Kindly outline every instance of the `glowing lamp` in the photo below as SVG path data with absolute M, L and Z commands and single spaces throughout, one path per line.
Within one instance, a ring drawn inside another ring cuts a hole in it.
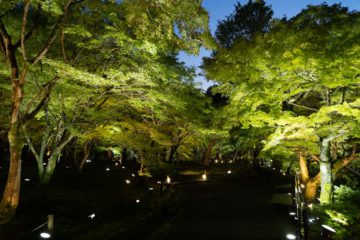
M 95 215 L 97 214 L 93 213 L 87 217 L 91 218 L 89 219 L 93 219 L 97 216 Z
M 132 182 L 128 179 L 125 180 L 126 184 L 130 184 Z
M 110 168 L 106 168 L 106 171 L 110 171 Z
M 207 180 L 207 176 L 205 172 L 203 175 L 202 173 L 202 180 Z
M 88 160 L 87 158 L 86 163 L 91 163 L 92 162 L 89 158 Z
M 132 177 L 135 177 L 135 174 L 131 174 Z
M 291 216 L 295 216 L 297 214 L 294 212 L 290 212 L 289 215 Z
M 115 166 L 118 166 L 120 164 L 117 162 L 116 161 Z
M 25 178 L 24 181 L 26 182 L 30 182 L 30 179 L 29 178 Z
M 233 171 L 229 170 L 228 169 L 227 174 L 231 174 L 232 172 Z
M 136 203 L 140 203 L 140 200 L 138 199 L 136 199 Z
M 122 166 L 122 169 L 125 169 L 125 166 Z
M 42 232 L 41 234 L 40 232 L 40 237 L 44 239 L 48 239 L 52 236 L 50 234 L 46 232 Z
M 215 163 L 218 163 L 218 160 L 215 160 Z
M 293 234 L 288 234 L 287 233 L 286 238 L 290 240 L 295 240 L 296 238 L 297 237 Z
M 167 184 L 170 184 L 171 182 L 171 180 L 169 176 L 167 176 L 166 181 Z

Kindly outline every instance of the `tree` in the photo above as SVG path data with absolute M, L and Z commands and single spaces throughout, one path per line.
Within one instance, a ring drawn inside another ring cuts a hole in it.
M 301 149 L 303 141 L 315 144 L 319 150 L 311 154 L 319 153 L 321 193 L 320 198 L 322 203 L 331 202 L 332 180 L 337 168 L 344 166 L 356 158 L 356 146 L 343 149 L 337 148 L 336 144 L 356 145 L 356 140 L 359 136 L 358 86 L 358 35 L 359 17 L 358 12 L 350 12 L 339 5 L 328 6 L 324 4 L 319 6 L 310 6 L 292 19 L 276 21 L 269 32 L 263 36 L 258 36 L 251 42 L 244 40 L 240 40 L 229 50 L 221 50 L 211 61 L 205 62 L 208 78 L 223 82 L 222 91 L 230 97 L 229 114 L 238 117 L 239 122 L 245 127 L 249 126 L 258 127 L 271 127 L 274 132 L 268 140 L 267 147 L 273 147 L 285 142 L 297 140 L 298 151 Z M 345 154 L 338 154 L 340 150 Z M 308 148 L 309 152 L 314 148 Z
M 229 16 L 224 20 L 218 22 L 218 25 L 215 34 L 218 43 L 223 47 L 227 48 L 231 48 L 238 39 L 243 39 L 250 40 L 256 37 L 256 35 L 265 33 L 269 31 L 270 23 L 272 18 L 273 12 L 271 9 L 271 6 L 266 5 L 265 1 L 261 0 L 249 0 L 247 4 L 243 5 L 239 2 L 235 5 L 234 13 Z
M 177 4 L 167 0 L 159 2 L 139 1 L 79 1 L 75 0 L 39 1 L 8 1 L 0 6 L 0 45 L 7 68 L 2 66 L 2 77 L 6 76 L 11 84 L 11 118 L 8 130 L 8 138 L 10 149 L 10 167 L 8 177 L 0 207 L 0 223 L 9 221 L 17 208 L 19 200 L 21 171 L 21 153 L 24 143 L 23 129 L 44 107 L 56 82 L 65 79 L 80 78 L 84 80 L 84 85 L 92 83 L 94 87 L 98 81 L 103 80 L 100 76 L 114 69 L 119 69 L 115 78 L 129 81 L 142 77 L 145 71 L 142 67 L 139 72 L 128 70 L 157 59 L 158 52 L 166 53 L 181 50 L 185 50 L 191 53 L 196 53 L 202 44 L 211 46 L 212 42 L 207 26 L 208 16 L 205 10 L 201 7 L 201 3 L 188 0 Z M 30 84 L 38 89 L 33 99 L 25 101 L 31 97 L 24 93 L 24 87 Z M 44 64 L 48 72 L 39 76 Z M 179 31 L 180 35 L 175 34 L 175 25 Z

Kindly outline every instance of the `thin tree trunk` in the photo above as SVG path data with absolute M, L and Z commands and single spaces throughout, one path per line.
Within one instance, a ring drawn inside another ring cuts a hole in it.
M 211 139 L 206 149 L 206 150 L 204 158 L 204 163 L 203 163 L 205 167 L 209 166 L 210 159 L 212 151 L 212 149 L 215 143 L 215 139 Z
M 89 157 L 92 143 L 91 141 L 87 141 L 84 145 L 84 150 L 83 148 L 84 156 L 81 161 L 79 165 L 79 172 L 81 173 L 88 158 Z
M 168 160 L 171 164 L 172 163 L 174 159 L 175 154 L 179 146 L 178 144 L 170 147 L 170 152 Z

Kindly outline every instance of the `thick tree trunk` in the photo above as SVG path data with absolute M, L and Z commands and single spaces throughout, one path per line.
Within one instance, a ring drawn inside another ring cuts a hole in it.
M 307 202 L 314 202 L 317 196 L 317 190 L 320 185 L 320 173 L 318 173 L 315 177 L 311 178 L 310 178 L 307 166 L 305 155 L 302 153 L 299 154 L 299 159 L 300 171 L 301 181 L 305 186 L 304 195 L 306 203 Z
M 17 125 L 13 125 L 9 132 L 8 137 L 9 141 L 10 153 L 10 164 L 8 176 L 1 203 L 0 204 L 0 224 L 6 223 L 10 221 L 13 216 L 14 215 L 19 203 L 20 192 L 21 178 L 21 154 L 23 146 L 23 143 L 17 132 Z
M 321 204 L 326 204 L 331 202 L 332 191 L 333 185 L 331 168 L 330 153 L 330 142 L 331 138 L 324 138 L 322 141 L 321 145 L 320 162 L 321 184 L 320 200 Z

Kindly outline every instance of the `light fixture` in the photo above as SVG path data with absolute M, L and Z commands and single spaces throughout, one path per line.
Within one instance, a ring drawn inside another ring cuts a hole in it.
M 227 174 L 231 174 L 232 172 L 233 171 L 229 170 L 228 169 Z
M 97 216 L 95 215 L 97 214 L 93 213 L 87 217 L 91 218 L 89 219 L 93 219 Z
M 131 174 L 132 177 L 135 177 L 135 174 Z
M 117 163 L 116 161 L 115 166 L 118 166 L 118 162 Z
M 305 185 L 303 184 L 302 184 L 299 186 L 303 189 L 305 189 Z
M 110 168 L 106 168 L 106 171 L 110 171 Z
M 140 200 L 138 199 L 136 199 L 136 203 L 140 203 Z
M 126 184 L 130 184 L 132 182 L 128 179 L 125 180 Z
M 149 191 L 153 191 L 155 189 L 153 187 L 149 187 Z
M 203 175 L 202 173 L 202 180 L 207 180 L 207 176 L 205 172 Z
M 161 184 L 162 182 L 161 181 L 157 181 L 157 184 Z
M 169 176 L 167 176 L 166 179 L 166 183 L 169 184 L 171 183 L 171 180 Z
M 125 169 L 125 166 L 122 166 L 122 169 Z
M 290 240 L 295 240 L 296 238 L 297 237 L 293 234 L 288 234 L 287 233 L 286 238 Z
M 40 232 L 40 237 L 44 239 L 48 239 L 52 236 L 50 234 L 46 232 L 42 232 L 41 234 Z
M 218 160 L 215 160 L 215 163 L 218 163 Z
M 291 216 L 295 216 L 297 214 L 294 212 L 289 212 L 290 217 Z
M 333 233 L 337 232 L 336 231 L 336 230 L 331 227 L 327 225 L 321 225 L 323 228 Z
M 30 179 L 29 178 L 25 178 L 24 181 L 26 182 L 30 182 Z
M 86 163 L 91 163 L 92 162 L 89 158 L 88 160 L 87 158 Z

